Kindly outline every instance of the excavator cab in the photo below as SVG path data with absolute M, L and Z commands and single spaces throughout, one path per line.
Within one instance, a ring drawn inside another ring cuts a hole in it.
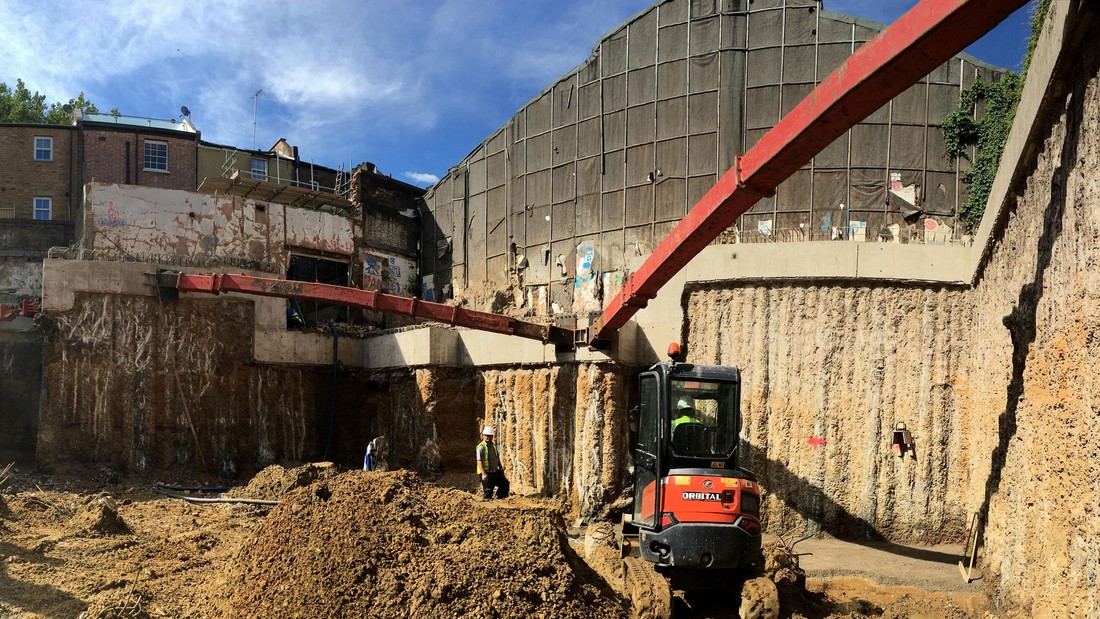
M 637 529 L 636 550 L 641 557 L 670 577 L 675 573 L 699 576 L 703 572 L 744 568 L 761 560 L 760 517 L 760 491 L 755 476 L 737 466 L 740 427 L 740 374 L 738 368 L 671 362 L 654 365 L 640 376 L 637 442 L 635 446 L 635 479 L 632 524 Z

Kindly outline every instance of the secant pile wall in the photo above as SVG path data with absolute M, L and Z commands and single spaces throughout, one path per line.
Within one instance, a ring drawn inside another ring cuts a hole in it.
M 971 377 L 970 407 L 981 413 L 982 424 L 974 434 L 970 460 L 975 479 L 967 494 L 969 509 L 990 508 L 986 533 L 986 565 L 1000 580 L 994 592 L 1000 605 L 1021 604 L 1036 617 L 1100 616 L 1100 481 L 1100 355 L 1100 179 L 1096 174 L 1100 159 L 1100 49 L 1094 36 L 1085 36 L 1080 49 L 1062 53 L 1069 70 L 1052 118 L 1034 145 L 1039 155 L 1024 185 L 1017 188 L 1015 209 L 1010 213 L 992 257 L 970 297 L 975 311 L 969 366 Z M 1091 32 L 1096 33 L 1096 12 L 1093 4 Z
M 500 370 L 486 371 L 483 376 L 484 386 L 485 416 L 500 429 L 500 445 L 512 483 L 568 501 L 576 513 L 587 516 L 595 515 L 616 499 L 632 480 L 629 475 L 630 458 L 627 423 L 627 388 L 629 373 L 622 368 L 593 364 L 576 364 L 534 369 Z
M 384 436 L 388 465 L 419 471 L 429 476 L 448 475 L 458 484 L 476 485 L 474 451 L 482 424 L 496 425 L 506 468 L 517 490 L 562 498 L 577 514 L 594 515 L 618 498 L 630 480 L 626 425 L 627 371 L 609 364 L 573 364 L 505 369 L 431 367 L 369 372 L 340 366 L 333 381 L 331 365 L 265 365 L 254 361 L 254 338 L 274 337 L 269 331 L 255 331 L 253 301 L 235 296 L 163 304 L 151 296 L 77 292 L 71 309 L 52 311 L 41 319 L 45 330 L 42 417 L 37 442 L 37 460 L 53 468 L 92 463 L 140 473 L 165 472 L 185 477 L 204 474 L 233 478 L 271 464 L 329 459 L 349 467 L 360 467 L 369 441 Z M 359 338 L 340 339 L 341 350 L 363 345 Z
M 56 468 L 72 463 L 100 463 L 123 470 L 191 472 L 235 476 L 241 468 L 251 469 L 275 462 L 302 460 L 316 451 L 319 407 L 316 402 L 325 378 L 305 369 L 251 365 L 252 303 L 228 300 L 160 305 L 156 298 L 100 294 L 78 294 L 71 310 L 42 316 L 46 334 L 43 359 L 43 398 L 37 449 L 38 461 Z
M 845 285 L 779 284 L 728 289 L 699 289 L 688 295 L 688 348 L 691 362 L 737 365 L 742 369 L 746 466 L 759 474 L 767 492 L 764 508 L 770 530 L 863 534 L 875 531 L 892 539 L 931 542 L 959 539 L 965 531 L 967 517 L 963 508 L 968 471 L 960 465 L 972 421 L 970 412 L 958 406 L 961 364 L 965 363 L 971 321 L 964 291 L 945 288 L 900 288 Z M 905 422 L 916 440 L 916 451 L 899 458 L 891 450 L 892 431 L 896 422 Z
M 446 475 L 450 482 L 460 486 L 476 486 L 474 453 L 483 424 L 496 426 L 501 455 L 508 476 L 515 490 L 560 498 L 578 515 L 596 515 L 619 497 L 630 481 L 626 406 L 628 374 L 623 368 L 600 364 L 563 364 L 547 367 L 496 369 L 423 368 L 410 371 L 379 372 L 357 378 L 367 386 L 364 400 L 352 408 L 350 401 L 338 404 L 338 411 L 353 410 L 357 413 L 338 413 L 334 454 L 350 463 L 361 457 L 365 440 L 383 435 L 389 448 L 389 466 L 413 469 L 431 475 Z

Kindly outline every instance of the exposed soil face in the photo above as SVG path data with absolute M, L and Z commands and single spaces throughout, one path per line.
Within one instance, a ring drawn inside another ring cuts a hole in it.
M 231 479 L 276 462 L 314 459 L 327 427 L 327 409 L 316 401 L 329 399 L 331 378 L 307 369 L 252 365 L 252 328 L 252 304 L 232 299 L 201 303 L 163 304 L 152 298 L 115 295 L 78 295 L 72 310 L 40 319 L 46 334 L 43 355 L 44 394 L 37 450 L 38 461 L 61 473 L 71 462 L 100 463 L 140 475 L 159 473 L 216 475 Z

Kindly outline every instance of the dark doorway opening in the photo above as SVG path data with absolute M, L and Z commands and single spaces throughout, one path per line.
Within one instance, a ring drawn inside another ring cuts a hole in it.
M 310 256 L 292 254 L 287 273 L 287 280 L 301 281 L 346 286 L 350 286 L 349 263 Z M 337 322 L 349 322 L 349 307 L 312 301 L 304 301 L 288 300 L 288 326 L 295 326 L 293 312 L 296 312 L 305 323 L 324 322 L 330 319 Z

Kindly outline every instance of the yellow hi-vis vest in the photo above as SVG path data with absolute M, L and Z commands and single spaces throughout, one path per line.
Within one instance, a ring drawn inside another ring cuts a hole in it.
M 486 473 L 495 472 L 502 470 L 498 451 L 495 442 L 489 443 L 484 440 L 477 445 L 476 454 L 481 464 L 482 472 Z

